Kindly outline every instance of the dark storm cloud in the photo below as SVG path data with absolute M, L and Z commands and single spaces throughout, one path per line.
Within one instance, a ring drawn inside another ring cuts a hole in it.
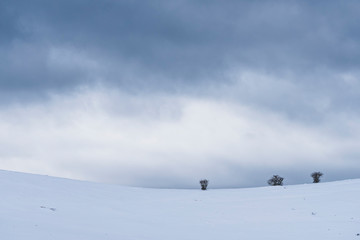
M 1 88 L 50 89 L 75 86 L 79 84 L 91 84 L 97 81 L 85 71 L 75 69 L 52 69 L 47 65 L 49 50 L 55 47 L 63 49 L 69 48 L 85 53 L 87 57 L 98 60 L 103 69 L 101 76 L 101 83 L 128 87 L 133 85 L 160 88 L 170 88 L 174 85 L 181 88 L 192 87 L 202 83 L 228 81 L 224 73 L 230 68 L 265 72 L 277 75 L 290 73 L 296 76 L 296 81 L 305 82 L 312 82 L 315 86 L 328 88 L 329 80 L 318 79 L 314 82 L 310 76 L 316 73 L 339 71 L 352 71 L 359 66 L 359 41 L 360 35 L 356 25 L 360 20 L 359 12 L 360 4 L 355 1 L 335 2 L 271 1 L 229 1 L 225 2 L 211 1 L 95 1 L 38 1 L 3 1 L 1 10 L 2 46 Z M 129 72 L 123 64 L 124 60 L 135 66 L 129 71 L 140 72 L 136 79 L 127 77 Z

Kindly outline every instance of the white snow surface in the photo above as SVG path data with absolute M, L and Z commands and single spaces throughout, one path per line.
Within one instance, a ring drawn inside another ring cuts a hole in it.
M 1 191 L 0 210 L 0 240 L 25 240 L 101 240 L 105 239 L 128 240 L 137 239 L 162 240 L 223 239 L 227 240 L 276 239 L 308 240 L 317 239 L 360 239 L 360 179 L 323 183 L 286 186 L 234 189 L 209 189 L 205 192 L 198 189 L 187 190 L 175 189 L 153 189 L 126 187 L 73 180 L 5 171 L 0 171 L 0 187 Z

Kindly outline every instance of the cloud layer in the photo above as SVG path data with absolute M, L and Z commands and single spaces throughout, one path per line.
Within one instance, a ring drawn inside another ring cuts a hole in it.
M 201 177 L 209 178 L 213 187 L 262 186 L 272 174 L 282 174 L 291 183 L 307 182 L 311 171 L 322 170 L 327 180 L 358 177 L 359 110 L 358 106 L 360 93 L 359 71 L 360 35 L 357 29 L 360 5 L 357 1 L 338 2 L 284 1 L 229 1 L 225 2 L 213 1 L 157 1 L 145 2 L 120 0 L 92 1 L 4 1 L 0 5 L 0 168 L 130 185 L 160 187 L 193 187 Z
M 151 95 L 144 95 L 140 98 L 114 90 L 86 89 L 65 97 L 61 95 L 54 96 L 45 104 L 38 104 L 25 107 L 21 106 L 3 109 L 0 123 L 2 135 L 7 137 L 1 139 L 1 157 L 3 167 L 20 171 L 27 171 L 67 177 L 151 187 L 193 187 L 199 177 L 207 177 L 214 180 L 213 187 L 259 186 L 264 184 L 267 176 L 277 173 L 286 175 L 289 182 L 309 181 L 309 172 L 320 168 L 330 172 L 342 167 L 358 169 L 356 159 L 360 154 L 357 148 L 360 125 L 345 116 L 335 116 L 324 126 L 309 126 L 295 122 L 283 115 L 223 101 L 216 101 L 212 99 Z M 346 131 L 337 132 L 331 128 L 339 124 L 343 125 Z M 341 172 L 331 177 L 340 177 Z

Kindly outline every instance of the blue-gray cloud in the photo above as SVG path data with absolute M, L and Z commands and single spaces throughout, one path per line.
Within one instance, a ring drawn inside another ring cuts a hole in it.
M 4 116 L 0 130 L 11 129 L 17 134 L 10 143 L 0 139 L 10 149 L 29 144 L 39 137 L 58 157 L 44 164 L 51 154 L 25 147 L 18 153 L 1 149 L 0 153 L 8 168 L 17 169 L 21 161 L 29 161 L 29 171 L 45 173 L 48 166 L 49 173 L 81 178 L 111 181 L 106 176 L 116 179 L 113 169 L 124 169 L 124 177 L 117 180 L 121 183 L 155 186 L 171 176 L 154 176 L 168 170 L 177 186 L 189 186 L 184 177 L 192 173 L 183 169 L 190 166 L 204 174 L 224 176 L 221 186 L 228 186 L 226 175 L 235 177 L 237 169 L 245 176 L 255 172 L 269 173 L 281 165 L 257 168 L 265 159 L 254 148 L 264 148 L 270 159 L 276 158 L 290 164 L 295 157 L 294 164 L 281 170 L 293 174 L 305 160 L 300 176 L 311 168 L 324 165 L 331 166 L 326 170 L 335 172 L 336 164 L 331 165 L 325 158 L 336 158 L 350 173 L 358 153 L 356 147 L 359 115 L 360 81 L 360 34 L 358 30 L 360 4 L 356 1 L 225 1 L 133 1 L 123 0 L 89 1 L 3 0 L 0 5 L 0 115 Z M 106 132 L 122 144 L 116 145 L 96 132 L 88 140 L 79 123 L 93 129 L 104 123 Z M 210 102 L 209 121 L 195 112 L 187 113 L 188 106 L 203 101 L 205 110 Z M 63 155 L 64 144 L 75 145 L 80 141 L 82 150 L 93 154 L 72 153 Z M 272 143 L 260 138 L 262 129 L 271 132 L 267 136 L 279 143 L 271 150 Z M 136 166 L 143 164 L 149 158 L 154 159 L 151 173 L 145 171 L 150 165 L 145 163 L 144 170 L 135 171 Z M 286 126 L 270 131 L 274 114 Z M 19 140 L 21 131 L 24 126 L 29 126 L 29 139 Z M 237 109 L 249 108 L 255 114 L 242 118 Z M 202 161 L 209 161 L 211 167 L 203 171 L 196 165 Z M 202 149 L 202 157 L 197 155 L 198 145 L 201 141 L 210 144 Z M 214 127 L 214 137 L 222 137 L 223 141 L 206 141 Z M 242 148 L 250 142 L 249 149 L 237 150 L 236 140 L 240 140 Z M 239 137 L 222 124 L 233 126 L 239 133 Z M 250 124 L 253 117 L 264 118 L 254 126 Z M 197 141 L 183 148 L 177 136 L 185 142 Z M 32 121 L 20 121 L 18 127 L 13 122 L 18 117 Z M 170 150 L 157 148 L 156 139 Z M 243 128 L 234 123 L 243 120 L 248 124 Z M 172 158 L 172 150 L 186 160 Z M 252 185 L 244 178 L 237 178 L 244 185 Z M 221 166 L 225 169 L 221 174 L 213 172 Z M 117 121 L 128 124 L 128 128 L 117 125 Z M 240 134 L 243 130 L 251 131 L 246 137 Z M 117 160 L 118 149 L 125 153 Z M 214 106 L 213 102 L 220 104 L 226 111 Z M 44 126 L 43 135 L 38 133 L 40 126 Z M 336 150 L 327 152 L 326 144 Z M 87 161 L 88 165 L 80 169 L 80 164 Z M 46 165 L 40 172 L 39 162 Z M 244 167 L 250 158 L 254 163 Z M 93 153 L 94 143 L 100 148 Z M 124 131 L 128 141 L 120 137 Z M 229 143 L 224 136 L 225 132 L 229 134 Z M 152 126 L 161 131 L 153 133 Z M 228 157 L 226 149 L 235 156 Z M 212 155 L 217 148 L 218 158 Z M 309 148 L 309 154 L 300 154 Z M 313 150 L 306 141 L 315 145 Z M 15 159 L 13 165 L 9 164 L 10 159 Z M 134 154 L 135 160 L 127 162 Z M 136 130 L 139 125 L 144 132 Z M 154 180 L 148 184 L 146 178 Z M 74 157 L 80 160 L 72 163 Z M 301 151 L 294 149 L 295 144 Z M 334 175 L 330 179 L 339 179 Z M 174 165 L 168 163 L 173 159 Z M 215 112 L 219 113 L 218 121 Z
M 86 53 L 88 57 L 98 59 L 104 68 L 101 81 L 110 84 L 130 86 L 136 81 L 148 87 L 154 84 L 171 88 L 172 85 L 193 85 L 197 83 L 226 81 L 224 74 L 229 68 L 248 69 L 275 74 L 290 74 L 297 75 L 296 80 L 323 87 L 322 82 L 329 84 L 330 79 L 311 79 L 312 74 L 321 71 L 328 73 L 335 71 L 355 71 L 359 64 L 359 34 L 357 28 L 359 3 L 351 1 L 345 3 L 327 2 L 277 1 L 273 2 L 255 1 L 230 1 L 226 3 L 215 1 L 174 1 L 170 2 L 160 1 L 142 2 L 124 1 L 59 1 L 55 2 L 41 1 L 3 1 L 2 19 L 3 45 L 7 48 L 2 55 L 1 84 L 3 88 L 43 88 L 47 89 L 93 83 L 94 79 L 75 69 L 49 69 L 47 56 L 51 48 L 55 47 L 63 49 L 69 48 Z M 122 63 L 124 59 L 136 65 L 136 70 L 143 73 L 141 79 L 128 79 Z M 113 68 L 118 68 L 122 70 L 118 72 Z M 23 65 L 16 65 L 19 60 Z M 154 79 L 147 75 L 155 75 Z M 25 69 L 19 71 L 20 66 Z

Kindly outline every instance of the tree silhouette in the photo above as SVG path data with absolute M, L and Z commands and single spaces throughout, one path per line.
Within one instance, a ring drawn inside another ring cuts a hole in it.
M 280 186 L 284 184 L 282 183 L 284 179 L 285 178 L 283 178 L 278 175 L 273 175 L 273 177 L 267 181 L 268 184 L 272 186 L 276 186 L 280 185 Z
M 201 180 L 200 181 L 201 189 L 204 190 L 206 190 L 208 185 L 208 181 L 209 182 L 207 179 L 203 179 Z
M 320 181 L 320 177 L 324 174 L 320 172 L 313 172 L 311 175 L 311 176 L 313 179 L 313 183 L 319 183 Z

